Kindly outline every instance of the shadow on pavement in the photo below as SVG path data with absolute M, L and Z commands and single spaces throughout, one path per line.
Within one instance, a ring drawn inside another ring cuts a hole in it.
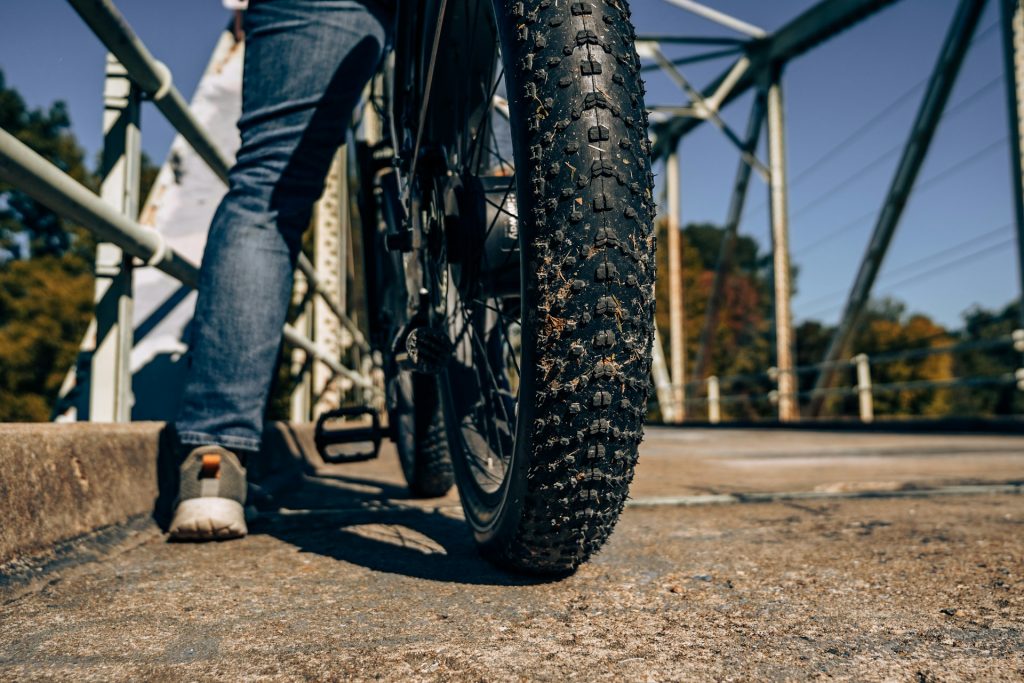
M 457 516 L 457 504 L 443 498 L 437 502 L 445 508 L 432 508 L 425 502 L 411 503 L 407 488 L 383 476 L 367 476 L 364 472 L 344 473 L 345 466 L 326 466 L 319 458 L 309 430 L 281 423 L 268 425 L 261 452 L 250 457 L 247 467 L 250 482 L 249 501 L 261 514 L 249 524 L 250 534 L 268 534 L 305 551 L 383 572 L 443 582 L 492 585 L 530 585 L 548 580 L 501 571 L 480 556 L 465 522 Z M 153 517 L 166 529 L 177 492 L 177 467 L 183 454 L 170 427 L 163 432 L 159 466 L 159 494 Z
M 480 556 L 463 521 L 451 517 L 440 511 L 411 508 L 393 509 L 381 508 L 367 509 L 312 515 L 266 515 L 252 523 L 251 532 L 268 534 L 294 546 L 301 551 L 316 554 L 378 571 L 435 581 L 481 585 L 532 585 L 545 580 L 510 573 L 498 569 Z
M 288 463 L 287 469 L 300 471 L 286 486 L 264 491 L 264 497 L 257 502 L 261 515 L 250 524 L 250 533 L 271 535 L 301 550 L 378 571 L 443 582 L 491 585 L 529 585 L 547 581 L 500 570 L 480 556 L 467 526 L 458 515 L 457 503 L 442 499 L 436 502 L 444 508 L 431 507 L 428 501 L 411 502 L 406 486 L 395 483 L 391 478 L 355 469 L 351 475 L 345 471 L 351 466 L 325 466 L 318 456 L 310 433 L 282 425 L 271 431 L 273 443 L 270 460 Z M 281 471 L 281 466 L 268 466 L 267 471 Z M 386 453 L 382 457 L 395 457 Z

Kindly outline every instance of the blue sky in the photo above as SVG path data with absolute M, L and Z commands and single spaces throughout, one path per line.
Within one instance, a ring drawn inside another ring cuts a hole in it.
M 867 241 L 928 76 L 956 4 L 955 0 L 904 0 L 790 64 L 785 74 L 792 254 L 800 272 L 794 304 L 795 316 L 835 322 Z M 1001 307 L 1018 295 L 1012 220 L 1005 95 L 995 3 L 990 2 L 919 180 L 883 268 L 875 293 L 892 295 L 948 325 L 957 325 L 962 312 L 972 306 Z M 0 6 L 0 69 L 32 106 L 44 106 L 59 98 L 68 102 L 75 132 L 93 158 L 99 147 L 104 49 L 63 0 L 4 0 Z M 118 0 L 118 6 L 155 55 L 171 67 L 177 87 L 188 96 L 196 85 L 216 39 L 230 18 L 218 0 Z M 737 161 L 729 142 L 712 126 L 703 126 L 682 142 L 682 221 L 723 221 Z M 640 34 L 732 35 L 728 31 L 659 0 L 633 0 L 634 19 Z M 709 4 L 771 31 L 813 4 L 812 0 L 709 0 Z M 741 230 L 768 247 L 767 188 L 755 178 Z M 173 133 L 152 106 L 146 105 L 143 123 L 144 148 L 154 160 L 163 160 Z M 647 104 L 683 104 L 682 94 L 667 78 L 653 73 L 648 76 Z M 687 77 L 700 87 L 727 66 L 728 59 L 683 67 Z M 743 98 L 725 110 L 724 117 L 734 129 L 743 131 L 750 98 Z M 875 124 L 832 154 L 833 149 L 882 112 Z

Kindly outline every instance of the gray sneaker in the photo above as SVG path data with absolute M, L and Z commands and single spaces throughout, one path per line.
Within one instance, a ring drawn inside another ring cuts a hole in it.
M 202 446 L 191 451 L 180 467 L 179 493 L 173 518 L 169 528 L 170 538 L 176 540 L 223 540 L 244 537 L 247 532 L 244 510 L 246 495 L 246 473 L 236 455 L 219 446 Z

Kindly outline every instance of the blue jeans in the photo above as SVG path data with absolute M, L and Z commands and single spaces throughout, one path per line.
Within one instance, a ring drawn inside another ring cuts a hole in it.
M 322 192 L 328 167 L 344 136 L 352 111 L 383 53 L 391 24 L 388 11 L 373 0 L 252 0 L 245 19 L 246 44 L 242 112 L 238 125 L 242 143 L 230 175 L 229 189 L 212 221 L 202 263 L 198 300 L 191 330 L 190 355 L 184 392 L 175 427 L 183 445 L 215 444 L 245 452 L 259 449 L 267 398 L 280 349 L 282 330 L 289 307 L 295 264 L 313 205 Z

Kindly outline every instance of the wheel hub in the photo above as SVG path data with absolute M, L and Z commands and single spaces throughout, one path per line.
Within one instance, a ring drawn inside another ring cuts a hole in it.
M 466 297 L 504 298 L 520 296 L 520 262 L 518 206 L 513 176 L 465 176 L 454 178 L 445 189 L 443 203 L 448 259 L 461 292 Z

